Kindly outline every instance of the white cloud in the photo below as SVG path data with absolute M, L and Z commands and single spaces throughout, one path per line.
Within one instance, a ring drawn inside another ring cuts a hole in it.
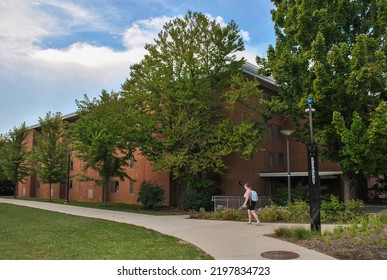
M 163 16 L 163 17 L 153 18 L 149 20 L 139 20 L 133 23 L 132 27 L 126 30 L 123 37 L 124 44 L 128 49 L 139 48 L 143 48 L 146 43 L 152 43 L 154 38 L 156 38 L 158 33 L 162 30 L 163 25 L 174 18 Z
M 71 45 L 68 49 L 62 50 L 54 49 L 40 50 L 35 52 L 31 57 L 35 59 L 39 59 L 48 62 L 59 64 L 67 63 L 78 64 L 86 67 L 90 67 L 94 68 L 104 66 L 112 65 L 118 63 L 129 62 L 128 56 L 128 52 L 117 52 L 107 47 L 99 47 L 84 43 L 78 43 Z

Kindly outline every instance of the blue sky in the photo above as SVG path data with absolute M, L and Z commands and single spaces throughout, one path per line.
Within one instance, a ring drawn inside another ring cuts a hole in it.
M 275 40 L 270 11 L 273 7 L 269 0 L 72 0 L 0 0 L 0 133 L 5 133 L 24 122 L 29 126 L 37 124 L 39 117 L 44 117 L 47 112 L 60 112 L 64 115 L 77 111 L 75 100 L 82 100 L 85 93 L 91 98 L 99 95 L 102 89 L 118 91 L 128 75 L 130 65 L 138 63 L 145 54 L 144 45 L 152 42 L 165 23 L 175 17 L 184 16 L 188 10 L 203 13 L 223 24 L 233 20 L 238 24 L 247 50 L 240 55 L 253 63 L 256 55 L 265 56 L 268 44 L 274 44 Z

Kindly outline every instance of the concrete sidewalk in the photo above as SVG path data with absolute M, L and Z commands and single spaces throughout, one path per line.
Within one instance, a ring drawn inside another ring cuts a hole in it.
M 195 245 L 218 260 L 251 260 L 268 259 L 261 256 L 262 252 L 273 251 L 287 251 L 294 252 L 300 256 L 294 260 L 333 260 L 334 258 L 312 250 L 273 238 L 268 237 L 263 235 L 273 233 L 275 228 L 282 226 L 292 226 L 292 224 L 264 223 L 259 226 L 253 225 L 248 225 L 243 222 L 198 220 L 194 219 L 187 219 L 187 216 L 156 216 L 90 208 L 42 202 L 30 201 L 14 199 L 4 199 L 0 198 L 0 203 L 6 203 L 36 208 L 63 213 L 93 218 L 103 219 L 117 222 L 131 224 L 151 229 L 167 235 L 171 235 Z M 322 231 L 328 226 L 322 225 Z

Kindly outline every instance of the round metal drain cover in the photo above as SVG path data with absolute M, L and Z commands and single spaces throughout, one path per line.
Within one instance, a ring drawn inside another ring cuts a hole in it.
M 299 257 L 299 254 L 295 253 L 296 252 L 284 251 L 268 251 L 262 253 L 261 256 L 268 259 L 272 259 L 283 260 L 294 259 Z

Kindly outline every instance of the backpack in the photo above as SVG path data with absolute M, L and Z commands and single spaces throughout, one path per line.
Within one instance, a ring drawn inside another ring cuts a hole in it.
M 251 200 L 256 202 L 257 200 L 258 202 L 258 195 L 256 191 L 252 190 L 249 192 L 251 192 L 250 196 L 251 194 Z

